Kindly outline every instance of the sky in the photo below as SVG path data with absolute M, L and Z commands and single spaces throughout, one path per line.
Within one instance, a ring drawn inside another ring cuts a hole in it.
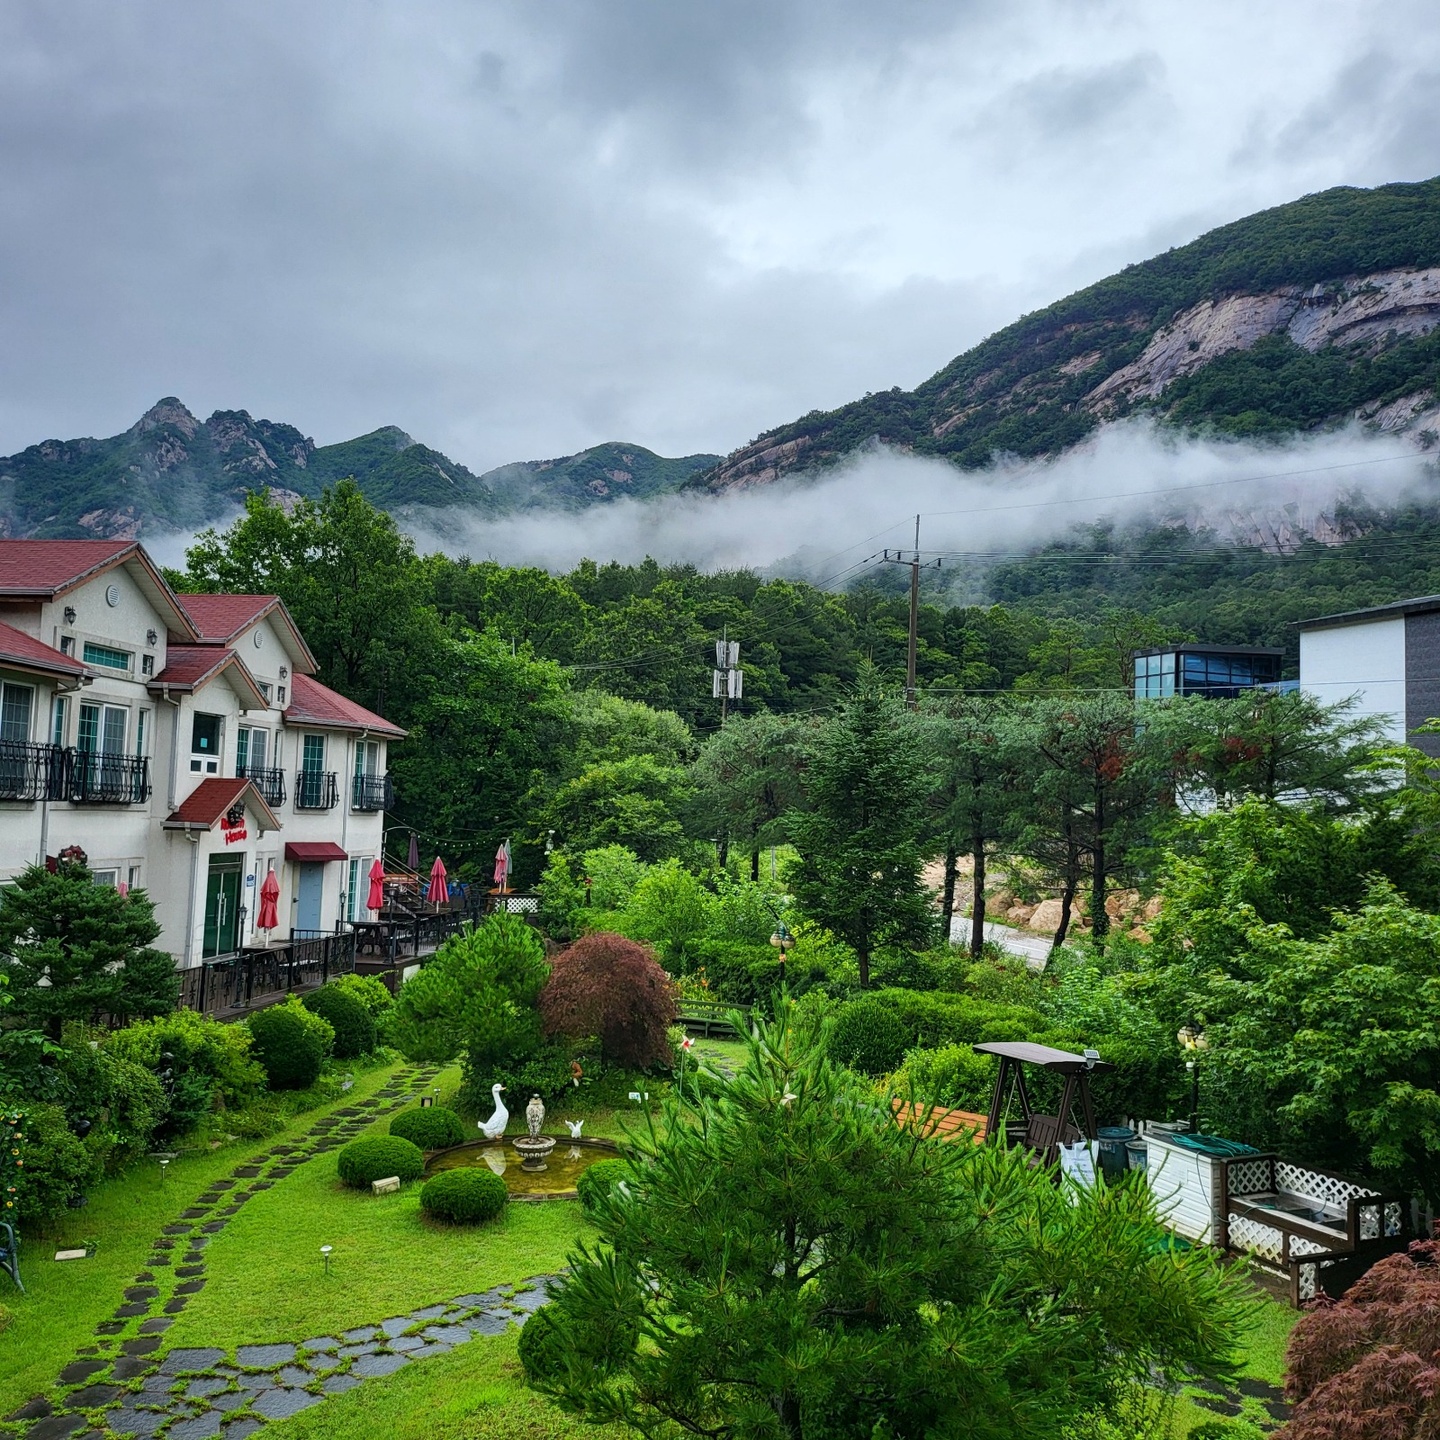
M 1423 0 L 990 0 L 543 0 L 205 0 L 0 0 L 0 454 L 47 438 L 118 433 L 163 395 L 177 394 L 199 415 L 230 407 L 294 424 L 324 445 L 391 423 L 476 470 L 622 439 L 669 455 L 728 450 L 795 416 L 898 384 L 908 388 L 1016 316 L 1232 218 L 1326 187 L 1424 179 L 1440 171 L 1440 28 Z

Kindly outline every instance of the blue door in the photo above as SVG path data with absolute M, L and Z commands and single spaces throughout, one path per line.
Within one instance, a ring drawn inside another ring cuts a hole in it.
M 300 863 L 299 870 L 296 928 L 302 931 L 318 932 L 321 928 L 321 913 L 324 867 L 322 863 Z

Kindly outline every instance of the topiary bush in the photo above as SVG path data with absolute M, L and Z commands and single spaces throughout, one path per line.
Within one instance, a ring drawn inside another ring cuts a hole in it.
M 900 1065 L 911 1037 L 906 1027 L 892 1009 L 872 997 L 847 1002 L 839 1008 L 827 1042 L 827 1053 L 833 1061 L 868 1075 L 878 1075 L 892 1072 Z
M 617 1158 L 612 1160 L 603 1160 L 589 1166 L 578 1175 L 576 1183 L 577 1194 L 583 1209 L 588 1213 L 592 1213 L 597 1202 L 607 1194 L 616 1183 L 627 1179 L 630 1174 L 630 1167 L 625 1161 Z
M 426 1108 L 416 1108 L 402 1112 L 390 1122 L 389 1134 L 408 1140 L 423 1150 L 437 1150 L 460 1144 L 468 1137 L 462 1120 L 454 1111 L 444 1107 L 433 1106 Z
M 508 1200 L 508 1192 L 503 1178 L 487 1168 L 445 1170 L 427 1180 L 420 1193 L 420 1207 L 426 1214 L 452 1223 L 471 1224 L 492 1220 L 500 1214 Z
M 308 1010 L 293 996 L 285 1002 L 257 1012 L 245 1022 L 250 1032 L 253 1050 L 266 1074 L 271 1089 L 305 1089 L 315 1083 L 334 1042 L 335 1032 L 328 1020 Z
M 336 985 L 326 985 L 304 997 L 302 1003 L 307 1010 L 326 1019 L 334 1029 L 333 1054 L 338 1058 L 353 1058 L 374 1051 L 377 1041 L 376 1025 L 365 1005 L 355 996 L 339 989 Z
M 339 1153 L 338 1170 L 341 1181 L 353 1188 L 366 1188 L 379 1179 L 397 1177 L 403 1182 L 419 1178 L 424 1172 L 424 1154 L 412 1141 L 394 1135 L 361 1138 L 348 1144 Z

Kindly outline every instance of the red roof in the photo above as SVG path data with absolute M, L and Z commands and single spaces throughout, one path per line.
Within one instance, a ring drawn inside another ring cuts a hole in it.
M 120 540 L 0 540 L 0 594 L 47 598 L 126 558 L 140 548 L 137 542 Z
M 21 631 L 0 621 L 0 663 L 8 662 L 24 669 L 35 669 L 79 678 L 88 673 L 86 668 L 68 656 Z
M 186 799 L 164 822 L 164 828 L 213 827 L 223 816 L 240 803 L 261 817 L 263 829 L 279 829 L 279 821 L 251 780 L 241 778 L 205 778 Z
M 292 725 L 312 725 L 325 728 L 365 731 L 380 737 L 404 738 L 407 732 L 378 715 L 338 694 L 311 677 L 296 673 L 292 677 L 291 704 L 284 713 L 286 723 Z
M 348 859 L 346 851 L 335 842 L 286 842 L 284 853 L 286 861 L 303 862 L 322 862 Z
M 316 668 L 314 658 L 283 601 L 276 595 L 212 594 L 182 594 L 181 601 L 203 640 L 209 643 L 229 644 L 249 626 L 271 614 L 288 630 L 296 649 L 303 658 L 298 664 L 310 674 Z
M 234 651 L 207 645 L 171 645 L 167 648 L 165 668 L 146 684 L 153 693 L 168 688 L 189 692 L 197 691 L 222 672 L 231 670 L 230 682 L 248 691 L 257 708 L 268 704 L 257 683 Z

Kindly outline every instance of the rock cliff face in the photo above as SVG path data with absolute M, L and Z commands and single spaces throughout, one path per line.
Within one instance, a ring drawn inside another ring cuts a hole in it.
M 1233 434 L 1277 434 L 1358 419 L 1385 431 L 1413 433 L 1426 446 L 1435 443 L 1440 406 L 1433 386 L 1440 364 L 1440 187 L 1440 178 L 1419 184 L 1325 192 L 1234 223 L 1112 277 L 1013 324 L 962 355 L 911 392 L 893 389 L 769 430 L 694 480 L 691 486 L 716 491 L 743 489 L 835 463 L 868 444 L 882 443 L 981 469 L 999 455 L 1042 457 L 1058 454 L 1106 424 L 1142 410 L 1161 420 Z

